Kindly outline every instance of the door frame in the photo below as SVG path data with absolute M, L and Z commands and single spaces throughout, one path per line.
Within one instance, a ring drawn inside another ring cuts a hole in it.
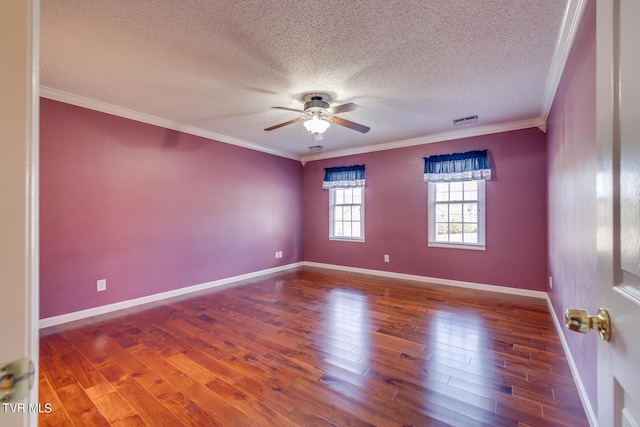
M 0 6 L 0 51 L 2 55 L 2 77 L 0 81 L 0 90 L 2 106 L 0 113 L 0 125 L 5 143 L 0 161 L 2 188 L 0 203 L 2 240 L 0 244 L 2 280 L 0 287 L 3 303 L 0 313 L 0 333 L 3 343 L 0 353 L 0 364 L 26 357 L 34 361 L 35 375 L 30 395 L 19 402 L 24 406 L 12 409 L 4 405 L 0 409 L 0 419 L 3 426 L 37 426 L 39 405 L 28 405 L 38 403 L 38 382 L 39 332 L 38 328 L 39 308 L 39 135 L 39 66 L 40 0 L 3 0 Z

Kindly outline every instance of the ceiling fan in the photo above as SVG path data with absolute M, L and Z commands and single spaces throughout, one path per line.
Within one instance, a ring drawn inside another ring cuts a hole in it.
M 329 95 L 320 93 L 306 94 L 303 98 L 305 102 L 303 110 L 285 107 L 271 107 L 271 108 L 297 112 L 305 115 L 264 129 L 264 131 L 270 131 L 291 124 L 303 121 L 303 125 L 312 135 L 313 140 L 321 140 L 324 133 L 332 123 L 352 129 L 362 133 L 368 132 L 370 128 L 366 126 L 335 116 L 337 114 L 362 109 L 357 104 L 351 103 L 342 104 L 334 107 L 330 107 L 330 99 Z

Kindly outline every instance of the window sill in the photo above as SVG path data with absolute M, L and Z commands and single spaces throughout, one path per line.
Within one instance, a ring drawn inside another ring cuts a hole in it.
M 362 243 L 365 241 L 364 238 L 360 238 L 340 237 L 331 237 L 330 235 L 329 240 L 336 241 L 356 242 Z
M 476 250 L 482 251 L 486 250 L 486 245 L 455 243 L 433 242 L 428 242 L 428 247 L 433 247 L 450 248 L 455 249 Z

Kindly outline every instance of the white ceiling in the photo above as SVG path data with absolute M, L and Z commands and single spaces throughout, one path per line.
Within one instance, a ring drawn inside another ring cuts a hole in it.
M 41 0 L 40 82 L 43 96 L 293 158 L 315 158 L 420 143 L 460 136 L 544 125 L 584 0 L 359 0 L 240 0 L 232 1 L 138 0 Z M 320 91 L 332 95 L 332 106 L 353 101 L 363 108 L 339 116 L 372 128 L 366 135 L 333 124 L 321 141 L 313 141 L 300 122 L 267 133 L 262 129 L 298 117 L 298 113 L 269 108 L 279 106 L 301 109 L 303 94 Z M 477 124 L 454 128 L 451 120 L 478 114 Z M 324 152 L 309 157 L 309 146 L 323 144 Z

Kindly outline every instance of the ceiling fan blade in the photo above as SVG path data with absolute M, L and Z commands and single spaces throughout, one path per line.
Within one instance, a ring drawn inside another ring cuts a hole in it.
M 360 106 L 354 103 L 348 103 L 337 106 L 328 108 L 327 107 L 326 111 L 332 114 L 336 114 L 351 111 L 360 110 L 361 108 Z
M 272 107 L 270 108 L 277 109 L 291 111 L 302 113 L 304 113 L 304 111 L 299 109 L 295 109 L 286 107 Z
M 298 117 L 300 118 L 293 119 L 286 122 L 281 123 L 264 129 L 265 131 L 269 131 L 280 128 L 284 126 L 298 122 L 303 120 L 305 118 L 303 117 Z
M 355 130 L 362 133 L 367 133 L 370 129 L 369 127 L 338 117 L 331 117 L 330 120 L 332 122 L 339 125 L 350 128 L 350 129 Z

